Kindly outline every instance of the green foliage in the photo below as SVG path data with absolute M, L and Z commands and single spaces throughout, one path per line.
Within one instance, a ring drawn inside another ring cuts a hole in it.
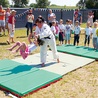
M 36 0 L 36 4 L 37 2 L 36 7 L 39 8 L 48 8 L 46 7 L 50 5 L 50 1 L 46 0 Z
M 30 6 L 31 7 L 32 7 L 36 8 L 36 4 L 35 3 L 31 3 Z
M 7 0 L 0 0 L 0 5 L 2 5 L 4 7 L 9 7 L 9 1 Z
M 58 6 L 55 4 L 51 4 L 51 6 Z
M 86 3 L 86 8 L 90 9 L 94 8 L 92 9 L 97 9 L 98 7 L 98 0 L 94 1 L 96 0 L 87 0 Z
M 50 6 L 46 8 L 48 8 L 61 9 L 77 9 L 77 7 L 75 6 L 64 6 L 66 5 L 62 6 L 56 5 L 58 6 Z
M 14 4 L 14 7 L 23 7 L 27 6 L 27 5 L 29 2 L 29 0 L 13 0 Z
M 93 8 L 94 8 L 95 4 L 94 5 L 94 0 L 87 0 L 86 3 L 86 8 L 90 9 Z

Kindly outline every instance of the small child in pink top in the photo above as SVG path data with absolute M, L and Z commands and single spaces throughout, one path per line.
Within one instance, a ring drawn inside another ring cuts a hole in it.
M 18 41 L 19 42 L 17 42 L 10 48 L 8 48 L 8 50 L 14 52 L 14 53 L 19 51 L 20 49 L 20 55 L 24 58 L 22 59 L 26 59 L 30 53 L 36 49 L 38 45 L 39 45 L 39 46 L 44 44 L 44 41 L 38 38 L 39 39 L 35 38 L 33 42 L 33 44 L 32 42 L 29 46 L 25 44 L 27 43 L 23 42 L 22 43 Z M 16 50 L 12 51 L 15 47 L 16 47 L 19 46 Z

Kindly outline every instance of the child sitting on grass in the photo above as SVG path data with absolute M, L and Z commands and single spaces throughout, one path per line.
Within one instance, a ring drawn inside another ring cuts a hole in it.
M 39 46 L 44 44 L 44 41 L 39 38 L 34 38 L 34 40 L 29 46 L 25 44 L 27 43 L 23 42 L 22 43 L 20 42 L 19 41 L 14 44 L 11 48 L 7 48 L 8 50 L 13 52 L 14 53 L 20 51 L 20 55 L 24 58 L 22 59 L 26 59 L 29 54 L 36 49 L 38 45 L 39 45 Z M 17 47 L 18 45 L 18 48 L 16 50 L 12 51 L 15 47 Z

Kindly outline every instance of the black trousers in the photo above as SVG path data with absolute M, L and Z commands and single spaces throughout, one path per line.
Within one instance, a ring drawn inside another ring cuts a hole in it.
M 79 43 L 79 34 L 74 34 L 74 45 L 76 45 L 76 42 Z
M 85 39 L 84 44 L 88 43 L 87 44 L 89 45 L 90 41 L 90 35 L 85 35 Z

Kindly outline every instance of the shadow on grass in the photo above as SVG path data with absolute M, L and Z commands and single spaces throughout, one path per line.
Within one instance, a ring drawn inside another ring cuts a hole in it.
M 27 36 L 17 36 L 19 37 L 15 37 L 18 38 L 27 38 Z
M 0 43 L 0 45 L 9 45 L 5 42 L 1 42 L 3 43 Z

